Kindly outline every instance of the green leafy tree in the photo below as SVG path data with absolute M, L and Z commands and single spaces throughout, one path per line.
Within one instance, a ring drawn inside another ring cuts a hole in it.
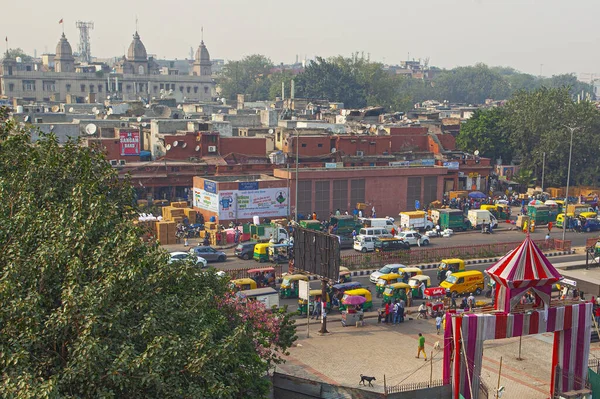
M 435 93 L 439 101 L 447 100 L 451 102 L 464 102 L 472 104 L 482 104 L 487 98 L 498 99 L 507 99 L 510 95 L 510 88 L 506 80 L 498 73 L 491 69 L 486 64 L 476 64 L 475 66 L 459 67 L 452 70 L 440 73 L 434 80 L 435 88 Z
M 250 95 L 252 100 L 265 100 L 269 98 L 271 81 L 269 79 L 270 71 L 273 66 L 272 60 L 262 55 L 255 54 L 246 57 L 239 61 L 229 61 L 224 67 L 219 77 L 219 84 L 223 96 L 231 100 L 236 99 L 237 94 L 246 94 Z
M 271 365 L 281 361 L 281 355 L 295 339 L 292 321 L 284 312 L 268 312 L 257 303 L 242 304 L 230 291 L 227 280 L 218 276 L 213 269 L 205 272 L 186 262 L 168 263 L 168 255 L 155 243 L 145 243 L 140 239 L 145 232 L 134 224 L 133 190 L 127 179 L 121 179 L 99 152 L 70 141 L 62 147 L 54 136 L 48 135 L 31 145 L 29 134 L 9 119 L 5 108 L 0 108 L 0 274 L 0 343 L 1 397 L 38 398 L 217 398 L 266 397 L 269 385 L 264 376 Z
M 3 57 L 11 60 L 15 60 L 17 57 L 21 57 L 22 61 L 25 62 L 29 62 L 33 60 L 33 57 L 27 54 L 20 48 L 13 48 L 15 49 L 10 49 L 6 52 L 4 52 Z
M 503 124 L 506 117 L 503 108 L 499 107 L 485 110 L 476 110 L 472 117 L 465 123 L 461 126 L 460 132 L 456 142 L 458 148 L 472 153 L 476 150 L 479 150 L 481 155 L 495 160 L 501 158 L 504 163 L 510 163 L 514 152 L 512 147 L 507 144 L 510 138 L 509 130 Z

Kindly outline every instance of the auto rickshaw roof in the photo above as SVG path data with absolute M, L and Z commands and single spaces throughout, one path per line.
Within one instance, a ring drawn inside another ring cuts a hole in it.
M 403 289 L 410 288 L 411 288 L 409 284 L 402 282 L 399 282 L 392 284 L 387 287 L 391 287 L 395 289 L 400 289 L 405 288 Z
M 420 268 L 416 267 L 403 267 L 398 270 L 401 271 L 405 273 L 409 273 L 416 272 L 421 275 L 422 271 Z
M 352 289 L 356 289 L 360 287 L 362 283 L 353 281 L 354 282 L 349 282 L 337 284 L 333 285 L 332 288 L 339 290 L 343 289 L 345 290 Z
M 371 296 L 371 292 L 368 289 L 364 288 L 356 288 L 358 289 L 349 290 L 345 292 L 345 295 L 356 296 Z
M 344 271 L 345 272 L 350 270 L 346 267 L 342 266 L 341 266 L 340 265 L 339 270 L 340 272 Z
M 457 258 L 451 258 L 449 259 L 442 259 L 441 262 L 448 264 L 459 263 L 463 263 L 465 262 L 461 259 Z
M 235 279 L 230 282 L 234 283 L 236 285 L 240 285 L 247 284 L 256 283 L 253 279 L 249 278 L 242 278 L 238 279 Z
M 261 248 L 265 248 L 269 247 L 270 243 L 258 243 L 256 244 L 255 245 L 255 250 Z
M 339 276 L 346 276 L 351 274 L 351 272 L 349 271 L 340 271 Z
M 402 276 L 401 275 L 396 273 L 391 273 L 387 274 L 384 274 L 380 276 L 379 275 L 379 279 L 387 280 L 398 279 Z
M 310 296 L 320 296 L 322 295 L 322 291 L 319 287 L 319 289 L 311 289 L 310 292 Z
M 247 273 L 252 273 L 269 272 L 273 272 L 275 269 L 272 267 L 266 267 L 264 268 L 259 268 L 247 270 Z
M 430 277 L 426 275 L 415 275 L 409 279 L 409 281 L 411 280 L 426 281 L 430 281 Z

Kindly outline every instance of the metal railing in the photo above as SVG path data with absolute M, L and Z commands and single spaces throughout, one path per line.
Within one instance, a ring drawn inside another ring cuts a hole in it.
M 436 380 L 424 382 L 415 382 L 403 384 L 399 384 L 394 386 L 385 386 L 385 394 L 414 391 L 417 390 L 429 388 L 442 386 L 448 384 L 445 384 L 443 379 L 439 379 L 441 380 Z
M 273 267 L 275 274 L 275 278 L 280 278 L 283 272 L 287 271 L 289 265 L 277 264 L 279 265 L 260 264 L 256 263 L 253 267 L 234 269 L 226 270 L 222 270 L 229 275 L 232 280 L 235 279 L 245 278 L 252 277 L 248 274 L 248 270 L 260 268 Z

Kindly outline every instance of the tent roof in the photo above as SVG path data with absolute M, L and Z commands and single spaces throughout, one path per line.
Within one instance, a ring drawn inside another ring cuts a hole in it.
M 556 282 L 562 277 L 557 270 L 550 262 L 528 235 L 521 245 L 507 254 L 487 270 L 488 274 L 498 283 L 510 288 L 517 288 L 536 287 L 550 285 Z

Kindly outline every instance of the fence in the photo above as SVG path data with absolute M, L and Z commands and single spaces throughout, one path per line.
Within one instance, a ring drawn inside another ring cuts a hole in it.
M 600 374 L 600 359 L 596 358 L 590 358 L 588 361 L 588 367 L 594 371 L 595 373 Z
M 386 395 L 393 393 L 407 392 L 429 388 L 440 387 L 447 384 L 444 383 L 444 380 L 440 379 L 441 380 L 434 380 L 430 382 L 429 381 L 425 382 L 416 382 L 403 384 L 399 384 L 394 386 L 385 386 L 385 391 Z
M 413 264 L 430 263 L 438 262 L 442 259 L 449 258 L 458 258 L 465 259 L 493 257 L 503 255 L 519 246 L 522 242 L 495 243 L 466 246 L 434 248 L 422 247 L 417 249 L 405 250 L 390 252 L 360 253 L 343 256 L 341 258 L 341 265 L 351 269 L 370 268 L 375 268 L 380 267 L 386 264 L 397 263 L 409 265 Z M 542 250 L 551 250 L 556 248 L 555 244 L 559 241 L 564 250 L 570 250 L 571 242 L 551 239 L 547 241 L 543 240 L 534 241 Z
M 288 264 L 283 265 L 279 264 L 271 266 L 263 266 L 258 264 L 254 267 L 244 268 L 237 269 L 223 270 L 226 274 L 228 274 L 232 280 L 235 279 L 246 278 L 251 277 L 247 271 L 263 267 L 273 267 L 275 274 L 275 278 L 280 278 L 283 272 L 288 270 Z
M 562 370 L 560 366 L 556 366 L 555 373 L 554 388 L 555 386 L 554 398 L 558 398 L 562 397 L 561 393 L 566 392 L 560 389 L 561 384 L 567 381 L 572 379 L 574 382 L 574 390 L 590 390 L 591 386 L 588 380 L 584 379 L 577 375 L 573 373 Z

